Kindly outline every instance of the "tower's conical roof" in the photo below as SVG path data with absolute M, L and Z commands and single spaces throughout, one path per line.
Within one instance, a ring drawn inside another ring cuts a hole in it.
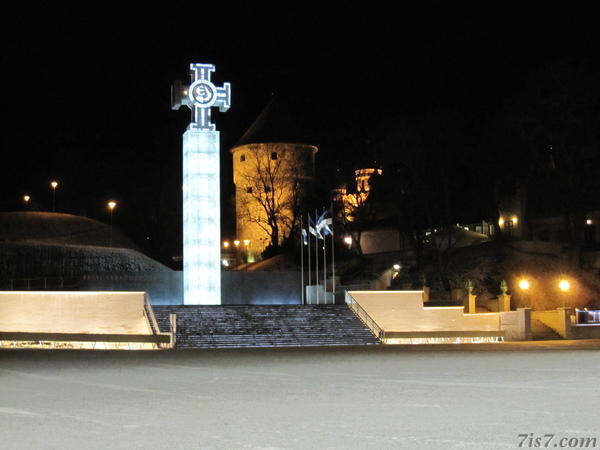
M 289 143 L 316 144 L 316 121 L 314 108 L 310 101 L 297 98 L 277 96 L 273 96 L 270 101 L 234 146 L 234 148 L 243 145 L 254 143 L 284 142 Z

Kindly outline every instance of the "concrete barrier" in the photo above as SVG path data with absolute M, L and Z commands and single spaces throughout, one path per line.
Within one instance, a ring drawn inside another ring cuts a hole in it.
M 499 313 L 479 314 L 464 314 L 463 306 L 449 307 L 423 307 L 423 291 L 349 291 L 348 295 L 352 297 L 385 334 L 406 338 L 411 332 L 417 338 L 421 339 L 427 335 L 433 338 L 458 338 L 462 336 L 472 338 L 502 337 L 505 333 L 501 328 Z
M 159 333 L 154 317 L 145 292 L 92 292 L 22 291 L 0 291 L 0 341 L 35 341 L 144 343 L 153 344 L 169 342 L 170 336 Z

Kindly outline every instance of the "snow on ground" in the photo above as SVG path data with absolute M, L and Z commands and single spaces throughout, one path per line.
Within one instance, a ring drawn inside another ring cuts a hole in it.
M 597 437 L 600 444 L 597 410 L 599 402 L 600 343 L 596 341 L 590 350 L 538 344 L 453 347 L 285 349 L 151 352 L 43 352 L 6 351 L 0 354 L 0 437 L 6 449 L 88 449 L 289 448 L 518 449 L 519 433 L 554 434 L 558 437 Z

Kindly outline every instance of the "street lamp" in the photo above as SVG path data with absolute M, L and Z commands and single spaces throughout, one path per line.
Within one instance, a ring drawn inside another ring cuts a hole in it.
M 53 191 L 53 212 L 55 212 L 55 195 L 56 189 L 58 185 L 58 182 L 54 180 L 52 182 L 51 180 L 50 186 L 52 187 Z
M 530 300 L 528 296 L 528 290 L 530 289 L 531 285 L 530 281 L 526 279 L 520 279 L 518 283 L 518 287 L 521 289 L 524 303 L 526 307 L 531 307 Z
M 352 244 L 352 237 L 350 236 L 345 236 L 344 239 L 344 243 L 348 245 L 348 248 L 350 248 Z
M 110 211 L 110 230 L 109 247 L 112 247 L 113 224 L 113 211 L 117 204 L 115 201 L 109 201 L 108 203 L 108 207 Z
M 30 200 L 31 197 L 30 196 L 26 194 L 26 195 L 23 196 L 23 199 L 26 204 L 28 204 Z
M 567 303 L 567 299 L 566 294 L 570 289 L 571 286 L 569 281 L 565 279 L 561 279 L 558 284 L 559 289 L 564 293 L 563 298 L 563 307 L 565 307 L 566 309 Z

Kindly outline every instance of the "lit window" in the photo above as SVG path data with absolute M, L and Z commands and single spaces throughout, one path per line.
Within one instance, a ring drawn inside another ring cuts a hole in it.
M 277 160 L 278 158 L 277 152 L 272 152 L 271 155 L 271 159 L 273 160 Z

